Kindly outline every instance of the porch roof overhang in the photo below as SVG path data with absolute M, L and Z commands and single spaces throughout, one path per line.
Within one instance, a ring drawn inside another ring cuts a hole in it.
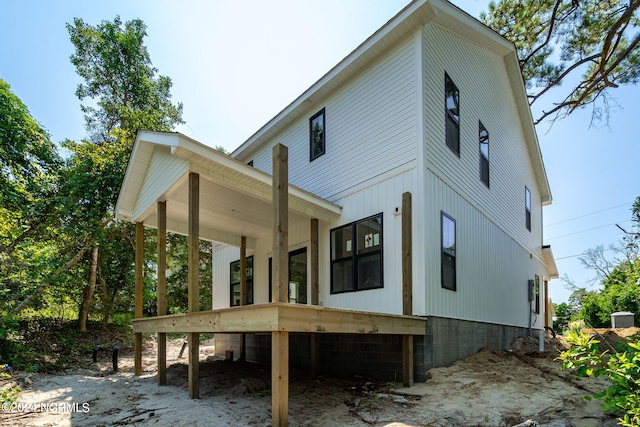
M 549 275 L 549 279 L 555 279 L 559 278 L 559 274 L 553 253 L 550 246 L 547 245 L 542 247 L 542 256 L 544 263 L 547 268 Z
M 146 225 L 157 229 L 157 202 L 167 201 L 167 231 L 188 235 L 188 219 L 189 173 L 200 174 L 200 239 L 240 246 L 241 235 L 247 237 L 247 248 L 253 248 L 256 237 L 272 232 L 272 177 L 225 154 L 178 133 L 140 131 L 137 136 L 115 209 L 115 216 L 119 219 L 134 222 L 142 222 Z M 341 207 L 293 185 L 289 185 L 289 220 L 291 224 L 310 218 L 328 222 L 341 214 Z

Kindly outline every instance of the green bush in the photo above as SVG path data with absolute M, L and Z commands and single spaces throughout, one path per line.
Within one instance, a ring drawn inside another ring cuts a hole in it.
M 569 349 L 562 353 L 560 357 L 563 362 L 563 369 L 576 369 L 579 376 L 589 376 L 598 377 L 606 374 L 612 385 L 602 392 L 593 395 L 603 401 L 603 406 L 606 411 L 621 411 L 623 416 L 619 419 L 622 426 L 640 426 L 640 341 L 634 342 L 629 342 L 621 349 L 612 354 L 607 351 L 601 352 L 599 346 L 599 341 L 591 337 L 587 334 L 571 330 L 566 337 L 566 341 L 572 345 Z

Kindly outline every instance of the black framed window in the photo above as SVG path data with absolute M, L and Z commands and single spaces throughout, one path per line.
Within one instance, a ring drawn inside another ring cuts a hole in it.
M 479 135 L 480 169 L 480 180 L 489 188 L 489 134 L 484 126 L 480 120 L 479 123 Z
M 446 140 L 447 146 L 459 156 L 460 156 L 460 125 L 459 102 L 459 90 L 446 72 L 445 74 L 445 102 Z
M 456 291 L 457 288 L 456 283 L 456 222 L 452 217 L 441 211 L 441 241 L 442 245 L 441 258 L 441 286 L 446 289 Z
M 382 213 L 331 230 L 331 294 L 371 289 L 383 288 L 383 244 Z
M 531 231 L 531 195 L 530 191 L 526 186 L 525 189 L 525 221 L 527 230 Z
M 238 260 L 230 263 L 230 306 L 240 306 L 240 261 Z M 247 267 L 246 266 L 247 274 L 247 304 L 253 304 L 253 256 L 249 256 L 246 261 Z
M 312 161 L 325 153 L 326 132 L 325 131 L 325 110 L 324 108 L 310 118 L 309 124 L 310 140 L 310 161 Z
M 540 277 L 537 275 L 535 275 L 535 284 L 534 282 L 535 290 L 535 312 L 536 314 L 540 314 Z
M 289 252 L 289 302 L 303 304 L 307 304 L 307 247 Z M 269 258 L 268 264 L 269 268 L 269 301 L 272 300 L 272 258 Z

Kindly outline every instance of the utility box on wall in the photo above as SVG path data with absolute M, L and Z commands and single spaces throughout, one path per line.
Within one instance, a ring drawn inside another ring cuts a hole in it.
M 611 314 L 611 328 L 628 328 L 634 326 L 634 313 L 628 312 L 617 312 Z

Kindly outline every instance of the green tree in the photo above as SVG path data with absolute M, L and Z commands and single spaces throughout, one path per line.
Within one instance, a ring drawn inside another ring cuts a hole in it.
M 481 14 L 481 21 L 514 43 L 516 47 L 531 106 L 552 89 L 558 89 L 559 97 L 550 102 L 535 121 L 536 125 L 547 118 L 557 119 L 567 116 L 577 109 L 590 104 L 594 105 L 594 119 L 607 119 L 609 112 L 610 91 L 623 85 L 637 84 L 640 74 L 640 18 L 639 14 L 640 0 L 523 0 L 502 0 L 490 3 L 488 12 Z M 568 81 L 570 86 L 560 86 Z
M 11 90 L 10 85 L 0 79 L 0 298 L 0 312 L 6 314 L 22 299 L 40 286 L 46 279 L 53 266 L 50 260 L 56 252 L 51 226 L 55 219 L 51 214 L 56 208 L 57 180 L 57 171 L 61 163 L 58 153 L 48 134 L 36 120 L 31 116 L 27 107 Z
M 182 104 L 172 104 L 170 91 L 172 84 L 168 77 L 157 75 L 157 69 L 153 67 L 143 39 L 147 36 L 145 24 L 139 19 L 123 22 L 117 17 L 112 21 L 103 21 L 94 27 L 77 18 L 66 27 L 76 51 L 70 59 L 82 81 L 75 93 L 81 101 L 92 99 L 96 105 L 81 105 L 90 139 L 79 143 L 67 141 L 64 146 L 73 153 L 65 171 L 65 182 L 69 185 L 68 198 L 69 214 L 65 222 L 74 234 L 93 236 L 95 242 L 90 253 L 88 277 L 79 311 L 79 329 L 84 330 L 96 288 L 99 283 L 103 320 L 109 317 L 108 310 L 114 307 L 118 291 L 115 287 L 123 280 L 131 280 L 131 276 L 125 273 L 126 266 L 114 259 L 121 248 L 119 240 L 133 241 L 131 226 L 110 221 L 137 130 L 172 131 L 175 125 L 182 123 Z M 109 273 L 114 274 L 117 280 L 104 276 Z
M 0 253 L 10 254 L 17 245 L 42 226 L 52 208 L 51 198 L 55 193 L 55 173 L 61 161 L 57 151 L 48 134 L 30 114 L 28 109 L 23 103 L 11 90 L 9 84 L 0 78 Z
M 606 411 L 621 412 L 620 425 L 631 427 L 640 426 L 640 341 L 630 341 L 622 348 L 612 353 L 608 350 L 604 351 L 599 347 L 599 341 L 592 338 L 587 334 L 572 330 L 566 337 L 566 341 L 573 346 L 559 355 L 563 362 L 563 369 L 575 369 L 579 376 L 606 376 L 609 380 L 609 388 L 593 396 L 603 401 L 603 406 Z
M 558 334 L 562 334 L 565 329 L 567 328 L 569 323 L 574 315 L 574 313 L 568 303 L 563 303 L 558 304 L 554 304 L 555 312 L 555 320 L 553 320 L 553 330 Z
M 594 327 L 605 327 L 611 324 L 611 313 L 626 311 L 640 314 L 640 246 L 637 232 L 627 232 L 618 246 L 609 247 L 617 254 L 614 259 L 610 260 L 606 257 L 604 248 L 599 246 L 586 252 L 580 259 L 583 265 L 596 273 L 596 282 L 602 286 L 601 290 L 588 292 L 583 288 L 578 309 L 580 317 Z M 631 209 L 634 230 L 640 225 L 640 218 L 638 214 L 640 206 L 640 198 L 637 198 Z M 640 319 L 637 315 L 635 319 L 637 325 L 640 325 Z
M 82 105 L 82 109 L 88 131 L 94 142 L 102 143 L 114 140 L 113 129 L 119 129 L 126 133 L 125 138 L 133 138 L 139 129 L 162 131 L 172 131 L 175 125 L 183 123 L 181 103 L 173 104 L 170 99 L 171 79 L 165 76 L 156 76 L 157 70 L 153 66 L 143 39 L 147 36 L 146 26 L 139 18 L 123 23 L 117 15 L 113 21 L 102 21 L 98 26 L 92 26 L 77 18 L 66 27 L 76 51 L 71 57 L 71 61 L 80 77 L 85 81 L 77 86 L 76 94 L 81 101 L 89 98 L 97 101 L 97 107 Z

